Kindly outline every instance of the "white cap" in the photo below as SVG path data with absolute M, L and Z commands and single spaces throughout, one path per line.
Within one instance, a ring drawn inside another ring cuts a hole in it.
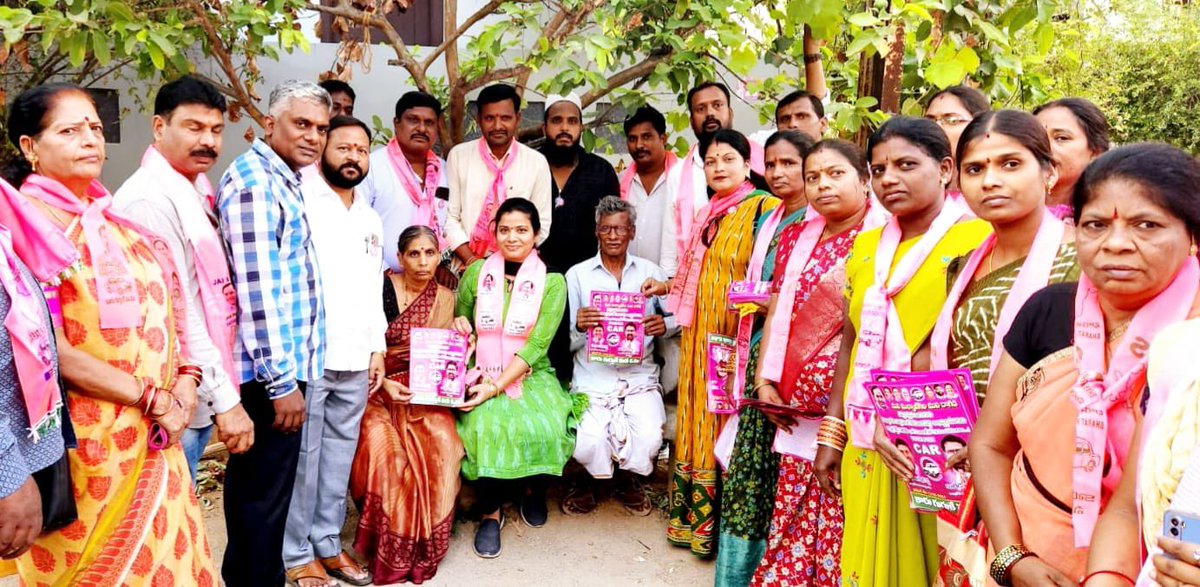
M 570 93 L 566 95 L 559 95 L 555 94 L 547 95 L 545 102 L 545 111 L 547 111 L 554 105 L 561 102 L 568 102 L 576 106 L 576 107 L 582 114 L 582 107 L 580 97 L 574 93 Z

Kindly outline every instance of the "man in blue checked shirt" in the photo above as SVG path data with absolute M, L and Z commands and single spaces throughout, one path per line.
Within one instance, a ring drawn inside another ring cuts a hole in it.
M 226 472 L 225 514 L 229 540 L 222 567 L 222 576 L 229 587 L 279 585 L 285 582 L 282 554 L 284 528 L 297 468 L 301 441 L 300 431 L 305 419 L 304 386 L 323 377 L 324 353 L 322 288 L 301 190 L 301 169 L 314 163 L 323 151 L 333 102 L 327 92 L 312 82 L 291 80 L 282 83 L 271 92 L 263 139 L 256 139 L 249 150 L 237 158 L 222 177 L 216 203 L 239 306 L 238 333 L 234 348 L 243 405 L 255 424 L 256 443 L 248 452 L 230 456 Z

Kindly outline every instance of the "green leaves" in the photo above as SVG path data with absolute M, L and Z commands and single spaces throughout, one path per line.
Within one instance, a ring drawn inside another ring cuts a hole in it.
M 966 47 L 956 50 L 949 44 L 942 44 L 934 55 L 924 73 L 925 79 L 942 89 L 959 83 L 967 76 L 975 72 L 980 64 L 980 59 L 973 49 Z

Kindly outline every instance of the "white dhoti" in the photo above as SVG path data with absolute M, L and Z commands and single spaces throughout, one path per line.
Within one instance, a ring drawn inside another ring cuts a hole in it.
M 657 385 L 644 385 L 636 388 L 619 391 L 576 390 L 586 393 L 591 399 L 578 427 L 574 457 L 595 479 L 612 478 L 615 467 L 643 476 L 651 474 L 662 443 L 665 415 L 662 395 Z

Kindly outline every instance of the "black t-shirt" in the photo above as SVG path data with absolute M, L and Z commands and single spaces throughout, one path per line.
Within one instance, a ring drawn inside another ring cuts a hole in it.
M 1074 309 L 1077 283 L 1062 283 L 1051 285 L 1033 294 L 1020 309 L 1003 341 L 1005 350 L 1021 365 L 1027 369 L 1046 357 L 1073 344 L 1074 324 Z

